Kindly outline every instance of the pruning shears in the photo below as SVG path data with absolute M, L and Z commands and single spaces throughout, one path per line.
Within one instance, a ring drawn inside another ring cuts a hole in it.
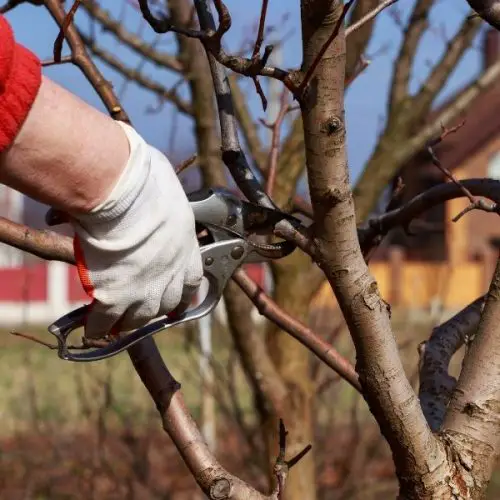
M 142 340 L 161 331 L 202 317 L 210 313 L 217 305 L 231 276 L 242 264 L 264 262 L 285 257 L 294 251 L 296 245 L 287 241 L 270 244 L 265 244 L 250 240 L 251 235 L 272 235 L 274 227 L 278 222 L 285 220 L 297 227 L 301 222 L 291 215 L 278 210 L 268 208 L 240 199 L 225 188 L 208 188 L 187 195 L 194 213 L 203 264 L 204 276 L 208 282 L 208 292 L 200 304 L 179 314 L 175 313 L 157 318 L 143 327 L 123 335 L 106 338 L 102 346 L 85 345 L 72 347 L 68 344 L 68 338 L 74 330 L 83 327 L 89 306 L 85 305 L 61 317 L 47 328 L 56 337 L 59 357 L 64 360 L 76 362 L 88 362 L 102 360 L 117 355 Z

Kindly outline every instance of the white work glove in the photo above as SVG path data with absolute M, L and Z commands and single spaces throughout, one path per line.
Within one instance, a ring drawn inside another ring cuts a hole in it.
M 194 216 L 185 193 L 170 163 L 163 154 L 145 142 L 132 127 L 120 122 L 127 135 L 130 146 L 130 157 L 122 174 L 106 200 L 90 212 L 84 215 L 70 216 L 75 232 L 75 254 L 80 279 L 87 294 L 93 299 L 85 325 L 85 337 L 90 338 L 99 338 L 109 334 L 132 330 L 142 326 L 157 317 L 185 307 L 201 283 L 203 272 L 199 245 L 196 237 Z

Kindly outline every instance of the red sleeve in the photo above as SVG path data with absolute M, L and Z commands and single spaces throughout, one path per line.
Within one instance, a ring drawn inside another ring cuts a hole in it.
M 0 152 L 8 148 L 16 136 L 30 110 L 38 92 L 41 82 L 41 64 L 39 59 L 29 50 L 15 42 L 12 28 L 4 16 L 0 15 Z

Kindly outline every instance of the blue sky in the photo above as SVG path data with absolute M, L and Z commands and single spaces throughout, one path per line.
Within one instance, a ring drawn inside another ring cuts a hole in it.
M 393 62 L 401 40 L 400 29 L 389 14 L 385 13 L 378 18 L 376 32 L 368 51 L 368 56 L 373 56 L 372 63 L 350 88 L 346 100 L 346 112 L 348 132 L 349 162 L 353 181 L 358 176 L 373 147 L 384 120 L 387 90 Z M 152 113 L 151 108 L 158 108 L 158 100 L 133 84 L 127 87 L 122 101 L 135 126 L 145 138 L 158 148 L 166 151 L 171 143 L 177 148 L 173 155 L 182 157 L 193 146 L 192 123 L 181 115 L 175 118 L 171 108 L 166 106 L 159 112 Z M 429 70 L 429 63 L 438 60 L 444 49 L 443 32 L 449 37 L 453 34 L 469 10 L 465 0 L 437 0 L 431 16 L 432 28 L 424 36 L 415 65 L 412 82 L 412 90 L 416 89 Z M 51 57 L 53 43 L 58 31 L 50 16 L 43 8 L 24 5 L 7 14 L 18 39 L 43 59 Z M 277 35 L 287 35 L 283 51 L 283 65 L 288 68 L 300 65 L 301 44 L 300 37 L 300 14 L 298 1 L 270 0 L 268 24 L 278 26 Z M 232 27 L 224 40 L 229 50 L 240 48 L 243 40 L 248 37 L 258 19 L 261 1 L 226 0 L 232 16 Z M 45 74 L 97 107 L 103 108 L 93 90 L 74 66 L 64 66 L 45 68 Z M 455 90 L 475 76 L 480 69 L 479 39 L 474 44 L 455 71 L 442 97 Z M 104 47 L 122 57 L 134 69 L 140 61 L 134 54 L 118 45 L 112 36 L 104 34 L 98 37 Z M 170 86 L 176 82 L 176 76 L 147 64 L 143 68 L 143 72 L 149 77 Z M 125 23 L 128 28 L 135 30 L 143 24 L 140 13 L 127 5 Z M 116 72 L 96 60 L 105 77 L 110 80 L 118 91 L 122 90 L 123 80 Z M 249 90 L 248 97 L 257 118 L 265 116 L 249 80 L 244 86 Z M 100 0 L 101 6 L 117 16 L 124 4 L 115 0 Z M 159 47 L 163 50 L 175 50 L 175 41 L 172 34 L 162 35 Z M 399 0 L 397 7 L 405 18 L 410 11 L 414 0 Z M 142 32 L 147 40 L 155 41 L 155 35 L 149 27 L 142 25 Z M 78 12 L 77 19 L 84 30 L 89 26 L 84 12 Z

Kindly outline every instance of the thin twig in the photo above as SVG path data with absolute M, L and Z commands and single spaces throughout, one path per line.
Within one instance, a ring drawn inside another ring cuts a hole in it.
M 264 111 L 266 111 L 268 102 L 257 76 L 251 76 L 252 80 L 256 89 L 256 91 L 259 96 L 261 100 L 262 106 Z
M 41 62 L 42 67 L 47 67 L 59 64 L 73 63 L 73 57 L 71 55 L 67 56 L 61 57 L 59 61 L 57 61 L 54 59 L 48 59 Z
M 67 14 L 60 28 L 60 30 L 54 43 L 53 52 L 54 61 L 57 63 L 61 62 L 61 58 L 62 48 L 66 32 L 68 28 L 73 21 L 74 16 L 79 6 L 80 6 L 81 0 L 75 0 L 71 8 Z
M 309 67 L 305 75 L 296 92 L 296 95 L 300 97 L 303 95 L 304 91 L 310 82 L 314 74 L 317 67 L 321 61 L 323 56 L 333 41 L 337 36 L 344 22 L 344 20 L 350 8 L 353 4 L 355 0 L 349 0 L 344 6 L 341 14 L 338 20 L 332 33 L 320 50 L 317 55 L 315 59 Z
M 290 460 L 285 460 L 287 443 L 287 432 L 282 419 L 280 417 L 279 424 L 279 450 L 274 467 L 274 473 L 277 479 L 277 483 L 271 498 L 275 497 L 279 500 L 283 499 L 285 483 L 289 470 L 301 460 L 312 448 L 310 444 L 305 447 Z
M 221 0 L 214 0 L 214 4 L 218 14 L 219 22 L 218 28 L 212 21 L 209 25 L 200 21 L 201 31 L 173 26 L 167 17 L 157 18 L 150 11 L 147 0 L 139 0 L 142 14 L 154 31 L 158 33 L 165 33 L 171 31 L 189 37 L 199 39 L 207 51 L 215 58 L 217 62 L 237 73 L 254 78 L 259 75 L 274 78 L 283 82 L 291 92 L 295 93 L 297 89 L 294 79 L 296 73 L 287 71 L 274 67 L 267 66 L 267 60 L 272 50 L 271 46 L 267 47 L 262 58 L 248 58 L 227 54 L 222 47 L 222 37 L 229 29 L 231 25 L 231 19 L 228 9 Z M 212 17 L 210 9 L 202 3 L 196 2 L 199 18 L 200 16 L 199 7 L 203 7 L 202 17 L 206 20 Z
M 176 174 L 178 175 L 192 165 L 197 159 L 197 155 L 193 153 L 193 155 L 176 166 L 175 169 Z
M 259 63 L 260 51 L 264 37 L 264 31 L 268 5 L 268 0 L 263 0 L 262 5 L 259 23 L 258 32 L 251 59 L 258 65 L 265 65 L 270 55 L 273 47 L 268 45 L 265 49 L 264 55 Z M 259 81 L 257 75 L 252 76 L 252 77 L 257 93 L 261 99 L 264 112 L 267 108 L 267 100 Z
M 271 198 L 273 192 L 279 155 L 280 137 L 281 127 L 284 119 L 289 109 L 290 105 L 286 102 L 287 96 L 286 89 L 283 89 L 280 101 L 280 109 L 277 117 L 274 123 L 270 127 L 272 130 L 272 135 L 271 148 L 268 156 L 267 173 L 266 192 Z
M 452 182 L 461 189 L 465 196 L 469 199 L 470 204 L 451 220 L 456 223 L 460 218 L 471 210 L 478 209 L 488 212 L 496 212 L 497 208 L 495 204 L 489 204 L 481 199 L 476 199 L 468 189 L 441 163 L 434 151 L 433 147 L 443 141 L 446 137 L 448 135 L 455 132 L 465 124 L 465 120 L 456 126 L 450 128 L 442 127 L 442 133 L 435 139 L 430 142 L 427 147 L 427 151 L 431 157 L 432 163 Z
M 427 150 L 431 157 L 432 163 L 451 181 L 461 188 L 464 193 L 469 199 L 473 203 L 475 202 L 475 198 L 473 196 L 455 177 L 440 161 L 435 153 L 433 148 L 438 144 L 442 142 L 447 136 L 454 133 L 465 124 L 465 120 L 457 125 L 451 128 L 447 128 L 442 125 L 442 133 L 436 138 L 429 142 L 427 146 Z
M 374 18 L 383 10 L 397 2 L 399 0 L 384 0 L 376 7 L 371 11 L 364 16 L 355 23 L 350 26 L 346 29 L 345 34 L 346 38 L 351 34 L 358 30 L 365 24 Z
M 86 339 L 84 336 L 82 339 L 82 344 L 73 346 L 73 345 L 66 346 L 68 350 L 87 350 L 91 348 L 98 348 L 105 347 L 110 344 L 106 340 L 98 339 Z M 52 350 L 57 350 L 58 348 L 57 344 L 52 344 L 48 342 L 42 340 L 35 336 L 31 334 L 13 330 L 8 333 L 15 336 L 34 342 L 38 344 L 46 347 Z
M 257 37 L 252 55 L 252 59 L 259 57 L 260 51 L 263 41 L 264 37 L 264 33 L 265 23 L 267 13 L 268 3 L 269 0 L 262 0 L 262 4 L 259 24 Z

